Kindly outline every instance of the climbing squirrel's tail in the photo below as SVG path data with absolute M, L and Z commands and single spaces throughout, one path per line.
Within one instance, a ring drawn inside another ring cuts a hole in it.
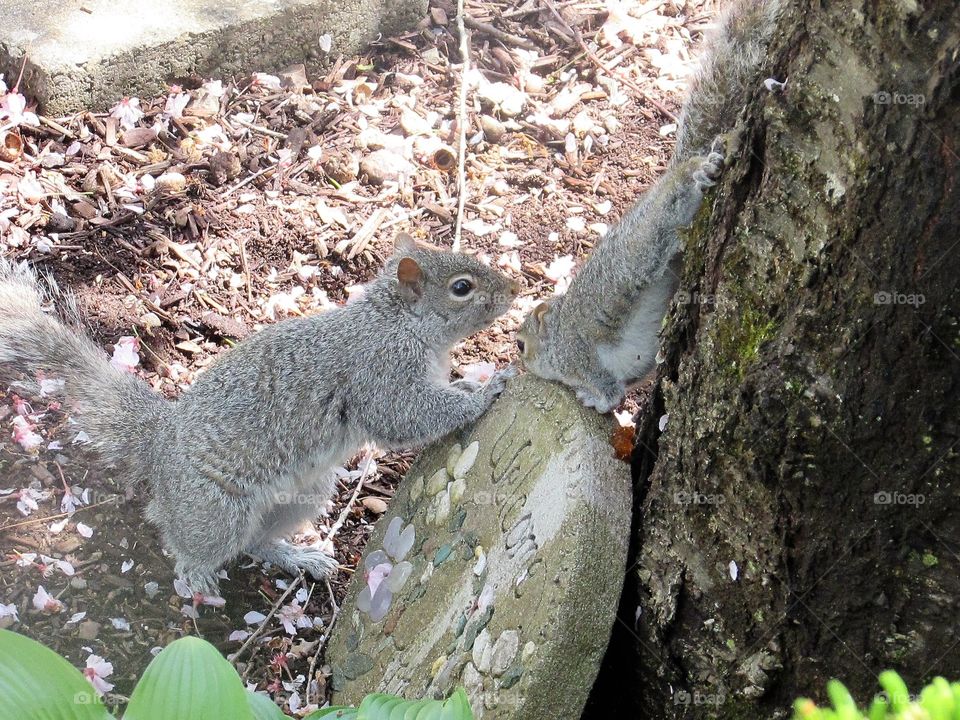
M 679 162 L 707 150 L 714 138 L 728 131 L 736 125 L 737 117 L 749 98 L 748 88 L 761 80 L 759 74 L 784 0 L 737 0 L 720 18 L 718 27 L 708 40 L 700 57 L 698 69 L 691 80 L 678 122 L 677 139 L 673 162 Z
M 149 459 L 148 444 L 155 439 L 171 406 L 139 379 L 112 366 L 101 349 L 80 331 L 71 327 L 54 312 L 45 312 L 43 307 L 58 305 L 68 313 L 75 307 L 72 298 L 61 293 L 51 279 L 41 280 L 26 263 L 15 265 L 0 257 L 0 377 L 10 377 L 12 373 L 44 373 L 49 379 L 64 379 L 66 399 L 74 409 L 73 415 L 105 460 L 128 472 Z

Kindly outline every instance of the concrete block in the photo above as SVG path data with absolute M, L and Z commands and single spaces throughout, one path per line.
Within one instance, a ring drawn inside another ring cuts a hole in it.
M 390 692 L 410 699 L 447 697 L 457 685 L 466 687 L 477 720 L 538 720 L 580 717 L 609 640 L 624 579 L 632 504 L 629 466 L 613 457 L 611 419 L 583 407 L 565 387 L 528 375 L 519 376 L 476 425 L 427 448 L 405 477 L 385 516 L 378 523 L 352 581 L 327 648 L 334 704 L 357 704 L 368 692 Z
M 255 71 L 276 72 L 293 63 L 318 64 L 325 57 L 318 40 L 324 33 L 333 36 L 332 54 L 356 52 L 379 35 L 388 36 L 412 27 L 426 14 L 426 0 L 357 0 L 348 3 L 335 0 L 152 0 L 0 0 L 0 72 L 5 72 L 8 85 L 15 83 L 24 55 L 27 63 L 20 90 L 40 102 L 40 111 L 53 117 L 84 109 L 105 110 L 125 95 L 152 96 L 164 93 L 167 84 L 193 76 L 226 78 Z

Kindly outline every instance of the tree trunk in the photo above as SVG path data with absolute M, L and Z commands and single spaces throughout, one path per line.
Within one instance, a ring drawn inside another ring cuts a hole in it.
M 937 674 L 960 680 L 960 483 L 958 479 L 960 372 L 960 189 L 956 140 L 960 105 L 957 10 L 953 2 L 882 0 L 855 3 L 799 0 L 786 12 L 770 52 L 768 76 L 788 81 L 782 90 L 753 87 L 747 100 L 745 146 L 690 234 L 680 297 L 669 315 L 657 388 L 639 421 L 634 462 L 636 496 L 634 548 L 616 634 L 586 717 L 623 716 L 624 688 L 631 688 L 635 717 L 783 717 L 798 694 L 823 699 L 826 680 L 840 677 L 863 705 L 877 691 L 876 674 L 890 667 L 902 673 L 912 691 Z

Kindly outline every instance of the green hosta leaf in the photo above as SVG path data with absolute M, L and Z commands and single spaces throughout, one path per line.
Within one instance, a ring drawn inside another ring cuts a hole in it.
M 318 720 L 322 718 L 328 720 L 473 720 L 473 716 L 466 693 L 461 687 L 447 701 L 428 700 L 410 701 L 394 696 L 382 694 L 369 694 L 357 709 L 339 707 L 327 708 L 312 713 L 304 720 Z
M 288 720 L 287 717 L 268 696 L 258 693 L 248 691 L 247 698 L 254 720 Z
M 25 636 L 6 630 L 0 630 L 0 717 L 21 720 L 113 720 L 100 701 L 93 688 L 76 668 L 51 650 Z
M 443 720 L 473 720 L 474 716 L 465 690 L 461 686 L 444 704 L 444 713 L 442 716 Z
M 211 644 L 199 638 L 188 636 L 177 640 L 164 649 L 149 665 L 133 692 L 123 720 L 209 720 L 214 717 L 232 720 L 255 720 L 248 695 L 238 674 Z

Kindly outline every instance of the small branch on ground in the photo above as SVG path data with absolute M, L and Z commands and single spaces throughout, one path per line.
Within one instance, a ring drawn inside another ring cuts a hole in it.
M 371 456 L 368 452 L 361 464 L 363 469 L 353 493 L 347 504 L 339 515 L 337 520 L 331 528 L 327 536 L 327 540 L 332 544 L 334 538 L 339 530 L 343 525 L 356 502 L 359 494 L 367 477 Z
M 489 23 L 480 21 L 465 13 L 463 19 L 463 24 L 473 30 L 484 33 L 505 44 L 529 50 L 539 50 L 538 46 L 530 41 L 499 29 Z
M 458 201 L 452 250 L 458 252 L 461 246 L 462 228 L 467 191 L 465 164 L 466 159 L 467 93 L 468 75 L 470 67 L 469 50 L 469 39 L 465 25 L 465 17 L 464 0 L 458 0 L 457 11 L 457 27 L 460 38 L 461 74 L 458 103 L 458 164 L 457 175 Z
M 311 683 L 314 678 L 316 665 L 320 654 L 326 647 L 326 641 L 330 636 L 339 614 L 339 607 L 336 602 L 333 589 L 328 578 L 324 580 L 328 591 L 332 610 L 332 615 L 324 637 L 318 642 L 317 648 L 311 658 L 307 676 L 306 697 L 305 704 L 309 706 L 311 695 Z
M 235 666 L 242 655 L 256 640 L 263 632 L 267 624 L 278 611 L 285 601 L 300 584 L 303 579 L 302 574 L 290 583 L 286 590 L 273 605 L 270 611 L 258 627 L 255 632 L 250 635 L 239 649 L 230 660 L 231 664 Z M 244 672 L 243 677 L 245 681 L 250 667 L 249 663 L 247 668 Z

